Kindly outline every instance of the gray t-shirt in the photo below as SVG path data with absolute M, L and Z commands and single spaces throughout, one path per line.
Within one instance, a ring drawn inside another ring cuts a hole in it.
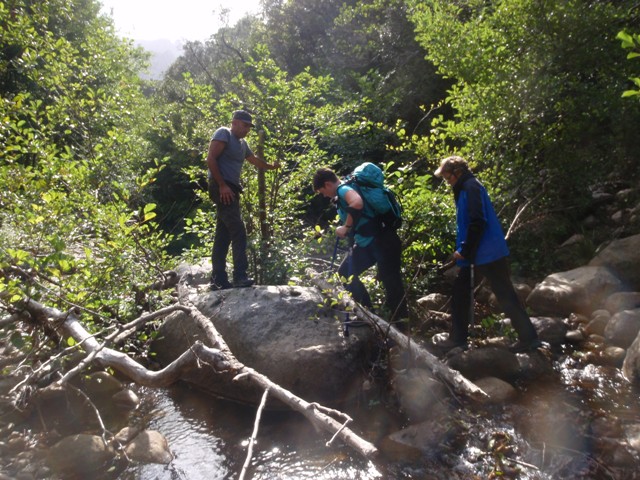
M 226 147 L 218 159 L 218 167 L 222 176 L 226 181 L 235 185 L 240 186 L 240 178 L 242 167 L 246 158 L 252 156 L 253 153 L 244 139 L 239 139 L 231 133 L 230 129 L 226 127 L 221 127 L 214 132 L 211 140 L 221 141 L 226 143 Z M 211 176 L 209 171 L 209 178 Z

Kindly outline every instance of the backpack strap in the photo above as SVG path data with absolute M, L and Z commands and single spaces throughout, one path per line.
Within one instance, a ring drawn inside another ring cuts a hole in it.
M 367 207 L 367 202 L 359 187 L 355 182 L 351 183 L 348 181 L 338 186 L 338 190 L 344 186 L 348 186 L 355 190 L 361 198 L 363 203 L 363 209 L 356 209 L 347 205 L 346 204 L 346 200 L 341 200 L 338 194 L 338 200 L 343 205 L 342 209 L 351 215 L 353 220 L 353 227 L 350 232 L 354 234 L 356 233 L 365 237 L 374 237 L 381 233 L 381 223 L 380 219 L 376 217 L 374 212 L 370 212 L 371 209 Z M 360 221 L 364 218 L 365 222 Z

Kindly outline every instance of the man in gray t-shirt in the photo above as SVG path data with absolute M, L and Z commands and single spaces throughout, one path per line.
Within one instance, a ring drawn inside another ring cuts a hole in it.
M 240 207 L 240 197 L 242 190 L 240 179 L 241 171 L 245 160 L 260 169 L 270 170 L 279 168 L 279 164 L 270 164 L 255 156 L 244 139 L 253 126 L 251 114 L 243 110 L 233 112 L 231 128 L 223 127 L 216 130 L 211 139 L 207 157 L 209 184 L 209 196 L 216 205 L 217 221 L 212 256 L 212 271 L 210 289 L 217 290 L 238 287 L 250 287 L 254 281 L 247 276 L 248 262 L 246 251 L 247 243 L 246 229 L 242 219 Z M 232 249 L 233 265 L 233 285 L 229 281 L 226 269 L 226 259 L 230 245 Z

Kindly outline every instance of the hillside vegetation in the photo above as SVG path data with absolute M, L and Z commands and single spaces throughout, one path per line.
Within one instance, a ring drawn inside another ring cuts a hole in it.
M 211 34 L 209 41 L 189 43 L 161 81 L 141 81 L 148 54 L 117 36 L 111 19 L 100 16 L 97 0 L 13 0 L 0 3 L 0 274 L 0 313 L 7 341 L 17 350 L 16 357 L 34 367 L 52 354 L 72 345 L 67 339 L 48 336 L 14 321 L 26 298 L 66 311 L 75 308 L 93 333 L 104 332 L 172 302 L 167 294 L 149 287 L 179 262 L 208 258 L 213 237 L 213 209 L 205 193 L 205 154 L 213 130 L 230 122 L 231 111 L 242 107 L 253 112 L 259 124 L 247 140 L 256 149 L 263 131 L 265 157 L 284 166 L 267 174 L 266 226 L 259 223 L 257 177 L 253 168 L 245 171 L 244 213 L 251 240 L 251 270 L 261 284 L 285 284 L 295 277 L 301 282 L 311 257 L 330 257 L 333 247 L 333 212 L 310 189 L 311 174 L 320 166 L 330 166 L 344 175 L 365 159 L 385 166 L 388 184 L 402 200 L 406 218 L 402 231 L 406 278 L 413 298 L 430 291 L 436 267 L 447 259 L 454 238 L 451 191 L 431 176 L 442 157 L 455 152 L 466 157 L 490 191 L 506 228 L 525 205 L 509 239 L 517 274 L 539 279 L 554 268 L 552 252 L 578 230 L 596 186 L 610 181 L 621 187 L 638 182 L 640 105 L 637 98 L 639 10 L 635 1 L 528 0 L 468 1 L 432 0 L 296 0 L 264 0 L 262 17 L 249 17 Z M 144 354 L 147 337 L 143 333 L 126 348 Z

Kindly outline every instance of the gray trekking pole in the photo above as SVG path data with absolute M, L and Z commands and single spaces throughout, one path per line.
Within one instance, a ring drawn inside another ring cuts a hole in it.
M 331 269 L 333 272 L 334 265 L 337 257 L 337 253 L 339 248 L 340 237 L 336 237 L 336 241 L 334 249 L 333 254 L 331 265 Z
M 347 263 L 348 261 L 347 277 L 351 277 L 353 269 L 352 246 L 351 244 L 347 250 Z M 349 330 L 350 316 L 349 312 L 345 312 L 345 319 L 343 323 L 343 333 L 345 337 L 349 337 Z M 337 258 L 337 254 L 339 250 L 344 250 L 339 247 L 340 237 L 336 237 L 336 242 L 334 248 L 333 257 L 331 265 L 331 269 L 333 272 L 334 265 Z
M 474 271 L 474 265 L 472 262 L 470 265 L 470 293 L 469 316 L 469 328 L 471 329 L 474 325 L 474 290 L 475 286 Z
M 353 243 L 350 243 L 347 253 L 348 271 L 347 269 L 349 279 L 353 274 Z M 345 337 L 349 337 L 349 333 L 350 315 L 348 311 L 346 314 L 345 320 L 343 324 L 343 333 Z

